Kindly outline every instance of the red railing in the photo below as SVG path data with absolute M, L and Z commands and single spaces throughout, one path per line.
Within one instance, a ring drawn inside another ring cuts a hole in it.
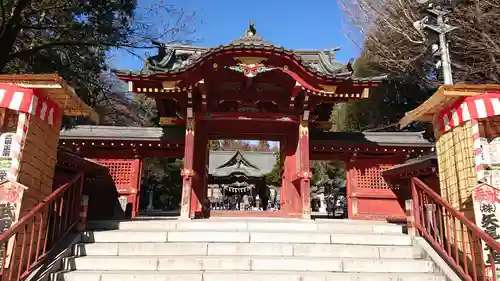
M 0 274 L 0 280 L 5 281 L 17 281 L 22 280 L 31 274 L 31 272 L 43 263 L 55 245 L 63 239 L 75 226 L 79 222 L 81 197 L 84 178 L 83 173 L 79 173 L 74 179 L 58 188 L 54 191 L 44 200 L 26 214 L 6 231 L 0 235 L 0 246 L 3 252 Z M 11 245 L 8 244 L 11 239 Z
M 500 265 L 500 243 L 487 233 L 478 228 L 476 224 L 471 221 L 442 199 L 442 197 L 417 178 L 412 178 L 411 182 L 412 192 L 412 209 L 413 225 L 418 235 L 424 237 L 433 247 L 464 280 L 473 281 L 500 281 L 500 277 L 497 277 L 496 266 Z M 489 258 L 483 259 L 483 249 Z

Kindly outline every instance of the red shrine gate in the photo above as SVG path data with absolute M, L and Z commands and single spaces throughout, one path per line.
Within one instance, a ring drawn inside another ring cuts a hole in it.
M 334 54 L 315 51 L 288 50 L 265 41 L 249 27 L 244 36 L 226 45 L 213 48 L 203 48 L 188 46 L 161 46 L 158 55 L 150 58 L 140 73 L 117 71 L 116 75 L 127 83 L 131 92 L 143 93 L 155 99 L 162 128 L 148 128 L 150 135 L 138 128 L 123 128 L 122 134 L 110 132 L 98 138 L 94 131 L 84 138 L 76 131 L 67 133 L 65 144 L 80 150 L 80 154 L 97 159 L 126 158 L 142 158 L 148 155 L 178 157 L 184 157 L 181 217 L 199 217 L 207 192 L 207 182 L 208 140 L 213 139 L 226 139 L 269 140 L 280 141 L 282 167 L 281 208 L 278 213 L 264 213 L 260 215 L 310 218 L 310 160 L 341 160 L 348 163 L 347 189 L 352 218 L 384 218 L 391 215 L 403 215 L 403 209 L 398 202 L 395 189 L 389 186 L 381 175 L 381 171 L 395 164 L 402 163 L 410 153 L 426 153 L 432 146 L 419 134 L 389 133 L 381 142 L 375 134 L 334 134 L 321 131 L 329 119 L 332 106 L 336 103 L 369 97 L 369 88 L 376 85 L 384 77 L 355 78 L 349 68 L 335 61 Z M 135 187 L 130 185 L 129 203 L 137 205 L 130 197 L 137 197 L 139 183 L 135 180 Z M 106 160 L 113 167 L 120 164 Z M 179 126 L 184 132 L 179 137 Z M 138 133 L 136 140 L 130 136 Z M 240 211 L 237 215 L 246 215 Z
M 399 180 L 416 169 L 406 169 L 403 174 L 393 175 L 393 170 L 400 167 L 408 157 L 430 153 L 433 145 L 426 141 L 420 133 L 336 133 L 315 131 L 310 134 L 310 160 L 338 160 L 346 162 L 347 174 L 347 191 L 349 207 L 349 219 L 383 219 L 399 220 L 404 218 L 404 200 L 409 198 L 408 190 L 399 190 Z M 141 169 L 134 165 L 142 166 L 142 159 L 148 157 L 182 158 L 185 150 L 182 134 L 184 130 L 175 127 L 165 128 L 115 127 L 103 126 L 80 126 L 74 129 L 61 132 L 61 146 L 68 148 L 83 156 L 93 159 L 108 167 L 121 196 L 127 197 L 133 215 L 137 215 L 137 206 L 139 199 L 139 181 Z M 281 212 L 268 212 L 252 213 L 251 216 L 299 216 L 302 206 L 302 198 L 298 189 L 292 190 L 281 202 L 283 207 Z M 236 213 L 218 211 L 215 215 L 251 215 L 240 211 Z M 106 203 L 99 201 L 94 205 L 98 208 L 103 208 Z M 288 178 L 283 175 L 283 182 Z
M 398 220 L 405 220 L 405 200 L 411 197 L 407 190 L 401 190 L 399 184 L 394 183 L 391 177 L 385 176 L 385 172 L 404 163 L 407 159 L 427 154 L 433 150 L 432 144 L 425 140 L 422 133 L 402 132 L 376 132 L 354 133 L 320 132 L 313 132 L 311 136 L 311 160 L 339 160 L 346 163 L 346 192 L 348 199 L 348 214 L 350 219 Z

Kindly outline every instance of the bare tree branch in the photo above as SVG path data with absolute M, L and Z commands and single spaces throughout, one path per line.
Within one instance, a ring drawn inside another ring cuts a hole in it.
M 14 52 L 9 55 L 9 58 L 12 59 L 18 58 L 27 55 L 31 55 L 37 53 L 42 50 L 51 48 L 56 47 L 83 46 L 96 47 L 101 46 L 105 46 L 119 48 L 123 48 L 146 49 L 153 49 L 157 47 L 152 45 L 148 46 L 141 46 L 129 44 L 125 44 L 119 43 L 115 44 L 111 44 L 107 42 L 102 42 L 92 41 L 88 42 L 82 41 L 57 41 L 55 42 L 51 42 L 35 46 L 29 49 L 25 49 L 20 51 Z
M 0 38 L 3 34 L 7 19 L 6 18 L 6 7 L 4 5 L 4 0 L 0 0 L 0 10 L 1 8 L 0 15 Z
M 193 42 L 191 36 L 197 31 L 194 27 L 195 12 L 189 13 L 172 5 L 167 5 L 161 1 L 154 3 L 151 7 L 141 8 L 140 12 L 136 12 L 133 18 L 125 15 L 123 19 L 131 22 L 123 25 L 123 29 L 117 31 L 128 35 L 114 41 L 112 36 L 105 38 L 97 34 L 102 31 L 97 30 L 93 21 L 98 20 L 84 17 L 81 19 L 75 18 L 74 14 L 79 12 L 73 10 L 77 8 L 72 1 L 63 1 L 52 4 L 33 2 L 29 0 L 19 0 L 13 11 L 13 15 L 6 21 L 0 22 L 7 25 L 0 32 L 5 32 L 0 37 L 0 49 L 11 50 L 0 55 L 0 70 L 11 61 L 23 56 L 32 56 L 43 50 L 54 48 L 85 47 L 110 48 L 127 49 L 128 53 L 134 52 L 137 57 L 142 55 L 136 54 L 135 50 L 156 48 L 151 44 L 151 40 L 188 43 Z M 64 24 L 68 22 L 67 17 L 73 17 L 72 24 Z M 105 2 L 93 5 L 106 5 Z M 119 14 L 114 16 L 120 21 Z M 18 16 L 23 15 L 22 19 Z
M 414 73 L 425 79 L 429 79 L 429 71 L 437 61 L 430 52 L 432 43 L 436 43 L 437 39 L 420 32 L 414 28 L 413 23 L 423 18 L 422 10 L 426 7 L 422 7 L 414 0 L 338 0 L 348 19 L 351 34 L 361 31 L 364 35 L 363 41 L 364 53 L 367 57 L 385 67 L 389 72 L 399 75 L 403 73 Z M 500 0 L 474 0 L 460 2 L 449 16 L 449 23 L 458 29 L 446 35 L 450 45 L 450 53 L 453 67 L 454 81 L 462 82 L 500 83 Z M 436 0 L 433 4 L 441 4 Z

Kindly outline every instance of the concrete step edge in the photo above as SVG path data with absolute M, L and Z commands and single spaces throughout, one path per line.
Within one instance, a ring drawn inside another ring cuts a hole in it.
M 201 232 L 204 233 L 208 232 L 227 233 L 238 233 L 261 234 L 316 234 L 339 235 L 372 235 L 376 236 L 380 235 L 389 236 L 407 236 L 407 234 L 394 232 L 381 233 L 370 231 L 353 233 L 355 232 L 343 232 L 301 231 L 291 231 L 278 230 L 274 231 L 270 230 L 242 230 L 220 229 L 199 229 L 173 230 L 151 229 L 142 229 L 138 230 L 126 229 L 114 229 L 110 230 L 100 229 L 98 230 L 86 230 L 82 232 L 82 234 L 91 233 L 197 233 Z
M 244 257 L 226 256 L 217 258 L 211 257 L 188 256 L 182 257 L 175 256 L 163 257 L 129 257 L 107 256 L 105 257 L 88 257 L 68 258 L 64 260 L 64 269 L 71 270 L 97 270 L 102 271 L 127 270 L 140 271 L 144 270 L 151 271 L 159 270 L 168 271 L 218 270 L 223 271 L 245 271 L 249 272 L 265 270 L 270 271 L 309 272 L 322 272 L 326 271 L 337 272 L 350 272 L 354 273 L 361 272 L 394 273 L 402 272 L 409 273 L 433 273 L 437 271 L 436 265 L 431 261 L 415 259 L 404 260 L 398 259 L 338 258 L 322 258 L 270 257 Z
M 83 248 L 97 249 L 100 247 L 127 247 L 133 245 L 138 248 L 142 246 L 147 247 L 156 246 L 160 247 L 164 245 L 168 245 L 174 247 L 181 247 L 186 245 L 190 245 L 194 247 L 204 247 L 208 248 L 219 247 L 234 247 L 247 246 L 251 247 L 253 246 L 257 247 L 261 246 L 276 247 L 286 247 L 294 249 L 298 247 L 309 247 L 313 248 L 322 247 L 328 247 L 336 249 L 344 248 L 348 248 L 351 250 L 367 250 L 365 249 L 374 250 L 388 250 L 396 248 L 400 250 L 408 250 L 421 251 L 421 250 L 411 245 L 377 245 L 355 244 L 318 243 L 302 243 L 258 242 L 241 242 L 237 243 L 225 242 L 95 242 L 91 243 L 80 243 L 73 245 L 73 250 Z
M 216 276 L 223 277 L 253 277 L 248 280 L 255 280 L 254 277 L 267 278 L 264 280 L 276 280 L 275 277 L 324 277 L 328 280 L 347 280 L 345 278 L 349 278 L 348 280 L 401 280 L 401 281 L 409 279 L 413 281 L 431 280 L 442 281 L 446 280 L 445 276 L 438 273 L 430 272 L 404 272 L 396 273 L 392 272 L 388 273 L 370 272 L 341 272 L 319 271 L 282 271 L 278 270 L 274 271 L 263 271 L 259 270 L 243 271 L 239 270 L 231 271 L 180 271 L 174 270 L 152 271 L 104 271 L 82 270 L 74 271 L 62 271 L 50 274 L 50 281 L 57 281 L 64 280 L 64 276 L 73 277 L 88 277 L 93 276 L 95 280 L 101 280 L 101 277 L 112 276 L 113 280 L 122 280 L 120 279 L 132 280 L 127 278 L 132 276 L 136 278 L 140 277 L 144 278 L 153 277 L 155 281 L 159 277 L 176 277 L 175 280 L 181 280 L 176 278 L 183 278 L 182 280 L 193 280 L 184 278 L 196 276 L 200 278 L 196 280 L 204 280 L 203 277 L 212 277 Z
M 402 231 L 380 230 L 362 230 L 356 231 L 352 229 L 326 230 L 307 230 L 267 229 L 220 229 L 216 228 L 212 229 L 159 229 L 152 228 L 148 229 L 128 229 L 122 228 L 120 229 L 86 229 L 85 232 L 131 232 L 131 233 L 138 232 L 144 233 L 145 232 L 151 233 L 166 232 L 179 232 L 183 233 L 190 232 L 209 232 L 253 233 L 279 233 L 316 234 L 339 234 L 362 235 L 376 234 L 383 235 L 405 235 Z
M 178 217 L 158 216 L 137 216 L 137 217 L 125 219 L 114 219 L 90 220 L 87 222 L 120 222 L 137 221 L 141 222 L 148 221 L 181 222 L 194 222 L 192 223 L 208 221 L 237 222 L 294 222 L 313 223 L 317 222 L 344 223 L 344 222 L 351 223 L 362 223 L 385 224 L 395 224 L 384 220 L 349 219 L 318 218 L 307 219 L 301 218 L 285 218 L 263 217 L 213 217 L 205 219 L 191 219 L 185 220 Z
M 107 226 L 124 224 L 122 225 L 141 225 L 156 224 L 173 226 L 182 225 L 201 225 L 205 224 L 218 225 L 254 226 L 259 225 L 286 225 L 290 224 L 308 226 L 326 226 L 324 225 L 343 226 L 364 227 L 368 226 L 401 227 L 401 225 L 389 223 L 354 222 L 350 221 L 342 222 L 314 221 L 309 222 L 297 221 L 291 221 L 287 222 L 281 221 L 242 221 L 214 220 L 192 221 L 167 221 L 155 220 L 147 221 L 88 221 L 86 225 L 95 226 L 103 225 Z
M 152 275 L 160 275 L 183 274 L 191 274 L 195 273 L 200 274 L 233 274 L 244 273 L 269 274 L 273 275 L 278 274 L 309 274 L 316 275 L 321 274 L 344 275 L 349 275 L 386 276 L 406 276 L 410 275 L 433 276 L 440 276 L 439 272 L 423 273 L 417 273 L 407 272 L 395 273 L 391 272 L 387 273 L 383 273 L 351 272 L 337 272 L 325 271 L 303 272 L 289 271 L 269 270 L 233 271 L 215 271 L 211 270 L 201 271 L 193 271 L 187 270 L 183 271 L 169 270 L 157 270 L 153 271 L 149 270 L 139 271 L 135 270 L 125 271 L 105 271 L 83 270 L 75 270 L 71 271 L 60 271 L 52 274 L 72 274 L 70 275 L 79 274 L 118 274 L 128 275 L 134 273 L 145 275 L 151 274 Z
M 345 257 L 361 257 L 410 259 L 423 257 L 423 251 L 416 247 L 410 245 L 394 246 L 378 245 L 334 244 L 281 243 L 230 243 L 194 242 L 190 243 L 174 242 L 167 243 L 161 242 L 141 242 L 135 243 L 81 243 L 73 245 L 73 254 L 77 256 L 147 256 L 167 253 L 171 256 L 184 256 L 195 255 L 212 257 L 227 254 L 231 256 L 256 256 L 279 257 L 289 256 L 296 257 L 336 257 L 340 258 Z
M 241 226 L 246 225 L 266 225 L 277 224 L 284 225 L 289 224 L 310 226 L 311 225 L 322 226 L 326 225 L 351 226 L 388 226 L 401 227 L 401 225 L 387 222 L 377 221 L 353 220 L 243 220 L 221 219 L 193 220 L 188 221 L 178 220 L 147 219 L 133 219 L 131 220 L 102 220 L 88 221 L 87 225 L 107 225 L 132 224 L 144 225 L 151 224 L 161 224 L 174 226 L 181 225 L 211 224 L 222 225 L 237 225 Z
M 397 224 L 386 221 L 372 220 L 367 220 L 347 219 L 331 219 L 321 218 L 317 218 L 313 220 L 316 223 L 337 223 L 341 224 L 345 223 L 350 224 L 364 224 L 385 225 L 399 225 Z
M 311 259 L 320 260 L 343 261 L 354 261 L 352 260 L 361 261 L 371 261 L 388 262 L 401 261 L 401 258 L 379 258 L 345 257 L 315 257 L 293 256 L 262 256 L 258 255 L 248 256 L 219 256 L 215 255 L 211 256 L 201 255 L 188 255 L 184 256 L 174 255 L 161 255 L 139 256 L 100 255 L 102 256 L 74 256 L 62 258 L 67 260 L 76 259 L 92 259 L 96 260 L 109 259 L 125 259 L 123 260 L 137 259 L 141 260 L 148 259 L 214 259 L 230 260 L 239 259 L 275 259 L 280 260 L 287 259 L 292 260 Z M 404 261 L 425 262 L 433 262 L 420 258 L 411 258 L 407 259 L 404 259 Z
M 201 245 L 225 245 L 223 246 L 233 245 L 237 246 L 242 245 L 268 245 L 281 246 L 285 245 L 298 246 L 321 246 L 348 247 L 350 248 L 357 247 L 364 249 L 369 248 L 395 248 L 393 247 L 402 248 L 415 248 L 411 245 L 380 245 L 376 244 L 372 245 L 360 244 L 343 244 L 321 243 L 311 243 L 295 242 L 291 243 L 287 242 L 207 242 L 203 241 L 199 242 L 135 242 L 81 242 L 72 246 L 87 246 L 94 245 L 98 246 L 111 245 L 128 245 L 132 244 L 137 245 L 163 245 L 167 244 L 174 245 L 184 245 L 188 244 L 200 246 Z

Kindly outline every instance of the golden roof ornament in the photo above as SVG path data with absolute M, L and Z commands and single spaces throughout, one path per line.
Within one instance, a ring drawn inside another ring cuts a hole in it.
M 237 39 L 232 41 L 231 44 L 236 44 L 234 45 L 243 44 L 248 44 L 246 43 L 251 42 L 254 44 L 263 44 L 272 45 L 272 43 L 267 41 L 264 41 L 261 36 L 257 34 L 257 31 L 253 20 L 250 20 L 250 25 L 246 28 L 243 36 Z
M 247 32 L 247 33 L 251 38 L 251 36 L 255 36 L 257 33 L 256 28 L 255 30 L 255 25 L 253 20 L 250 20 L 249 28 Z
M 242 39 L 247 40 L 262 40 L 260 36 L 257 35 L 257 31 L 253 20 L 250 20 L 250 22 L 249 26 L 245 31 L 245 33 Z

